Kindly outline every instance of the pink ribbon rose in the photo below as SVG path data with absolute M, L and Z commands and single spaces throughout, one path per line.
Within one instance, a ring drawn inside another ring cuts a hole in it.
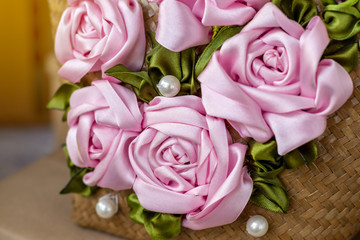
M 137 176 L 133 188 L 142 206 L 146 209 L 157 212 L 177 214 L 187 214 L 183 221 L 183 226 L 193 229 L 203 229 L 231 223 L 237 219 L 248 201 L 252 191 L 252 180 L 243 164 L 247 147 L 239 143 L 233 143 L 223 120 L 206 115 L 200 98 L 195 96 L 182 96 L 173 98 L 157 97 L 148 105 L 144 107 L 144 119 L 143 126 L 145 130 L 131 143 L 129 152 L 131 164 Z
M 221 49 L 214 54 L 209 64 L 199 77 L 201 84 L 203 103 L 206 110 L 209 115 L 226 119 L 239 133 L 243 137 L 251 137 L 260 142 L 264 142 L 275 136 L 278 146 L 278 152 L 282 155 L 321 135 L 326 128 L 326 116 L 332 113 L 345 103 L 353 90 L 352 81 L 347 72 L 333 60 L 321 59 L 324 51 L 329 42 L 326 28 L 319 17 L 314 17 L 309 23 L 305 30 L 297 23 L 289 19 L 272 3 L 267 3 L 257 14 L 251 22 L 246 25 L 240 33 L 229 39 L 224 43 Z
M 55 53 L 58 59 L 63 66 L 59 71 L 60 76 L 73 82 L 78 82 L 86 73 L 96 71 L 104 71 L 118 64 L 122 64 L 135 71 L 140 70 L 144 59 L 146 42 L 144 28 L 142 9 L 140 5 L 134 0 L 67 0 L 71 6 L 65 10 L 59 24 L 55 40 Z
M 92 82 L 92 86 L 83 88 L 74 92 L 70 100 L 71 109 L 68 114 L 68 124 L 70 127 L 66 141 L 70 157 L 75 165 L 83 168 L 87 167 L 94 168 L 94 171 L 86 174 L 83 179 L 85 184 L 91 186 L 98 186 L 115 190 L 121 190 L 131 188 L 135 179 L 135 175 L 130 164 L 128 154 L 128 149 L 131 142 L 139 133 L 142 129 L 141 127 L 142 117 L 135 94 L 126 88 L 116 84 L 103 80 Z
M 232 0 L 154 0 L 151 2 L 160 2 L 158 22 L 158 26 L 156 34 L 156 40 L 162 45 L 170 50 L 178 52 L 194 46 L 196 46 L 208 43 L 210 39 L 211 26 L 242 25 L 249 21 L 262 6 L 270 0 L 244 0 L 242 1 Z

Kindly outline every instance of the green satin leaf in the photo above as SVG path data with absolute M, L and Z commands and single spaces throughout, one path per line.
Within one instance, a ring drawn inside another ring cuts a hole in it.
M 157 213 L 145 211 L 144 214 L 144 224 L 145 228 L 153 240 L 163 240 L 172 239 L 179 235 L 181 232 L 181 225 L 182 217 L 179 215 L 167 214 L 161 213 Z
M 312 141 L 302 146 L 283 156 L 285 167 L 289 169 L 295 169 L 300 167 L 304 165 L 305 164 L 309 165 L 310 164 L 317 158 L 318 154 L 318 150 L 316 145 L 314 141 Z
M 144 211 L 145 209 L 142 207 L 135 193 L 131 193 L 133 194 L 128 195 L 127 200 L 128 207 L 130 208 L 129 215 L 130 218 L 134 221 L 140 224 L 144 225 L 144 215 L 143 217 Z
M 195 53 L 195 48 L 190 48 L 185 50 L 181 52 L 173 52 L 165 48 L 160 45 L 158 45 L 146 56 L 146 60 L 148 64 L 148 73 L 153 84 L 153 87 L 157 85 L 161 78 L 167 75 L 172 75 L 179 79 L 181 84 L 181 89 L 178 95 L 186 95 L 190 94 L 193 95 L 197 94 L 200 87 L 200 83 L 196 80 L 194 75 L 195 61 L 196 54 Z
M 149 211 L 143 208 L 140 203 L 135 193 L 131 193 L 127 198 L 127 202 L 130 209 L 129 214 L 130 218 L 134 221 L 138 223 L 143 225 L 150 236 L 154 240 L 165 240 L 174 238 L 181 233 L 181 225 L 182 217 L 181 215 L 177 215 L 162 213 L 157 213 Z
M 294 20 L 298 22 L 300 24 L 305 27 L 312 18 L 318 14 L 315 2 L 312 0 L 272 0 L 272 2 L 280 8 L 289 18 Z
M 289 200 L 287 192 L 280 180 L 276 178 L 275 179 L 253 178 L 254 186 L 254 191 L 250 199 L 250 202 L 256 205 L 272 211 L 276 212 L 287 213 L 289 205 Z
M 221 47 L 225 41 L 240 32 L 243 27 L 244 26 L 226 26 L 224 27 L 216 27 L 214 33 L 212 41 L 208 44 L 204 51 L 199 58 L 196 64 L 195 69 L 195 76 L 198 77 L 205 68 L 213 55 L 213 53 Z
M 48 109 L 53 109 L 66 111 L 65 112 L 63 116 L 62 121 L 66 121 L 67 117 L 67 114 L 70 108 L 70 98 L 73 92 L 82 87 L 78 85 L 69 82 L 62 85 L 61 85 L 52 98 L 49 102 L 46 107 Z
M 131 85 L 133 88 L 135 93 L 141 101 L 150 102 L 155 97 L 161 95 L 156 86 L 163 76 L 172 75 L 179 79 L 181 86 L 180 92 L 177 95 L 187 95 L 191 94 L 194 95 L 198 94 L 200 87 L 200 83 L 196 80 L 194 75 L 195 61 L 195 49 L 193 48 L 188 49 L 181 52 L 173 52 L 163 47 L 156 42 L 154 38 L 152 38 L 154 48 L 152 50 L 146 57 L 146 62 L 148 66 L 148 71 L 134 72 L 122 65 L 118 65 L 106 71 L 105 73 Z
M 247 152 L 247 157 L 251 176 L 253 180 L 253 193 L 250 200 L 254 204 L 272 211 L 286 213 L 289 206 L 289 199 L 286 190 L 278 176 L 285 168 L 290 168 L 292 169 L 297 168 L 303 165 L 312 163 L 317 158 L 317 148 L 314 142 L 310 142 L 283 156 L 280 156 L 277 151 L 277 145 L 275 140 L 271 140 L 265 143 L 261 143 L 253 141 L 249 142 L 249 148 Z
M 360 32 L 360 0 L 348 0 L 339 4 L 337 1 L 323 0 L 323 3 L 325 7 L 323 11 L 323 20 L 327 28 L 330 38 L 336 40 L 345 40 L 350 38 L 354 36 Z
M 143 101 L 147 102 L 151 101 L 154 97 L 158 96 L 160 94 L 154 89 L 158 89 L 156 87 L 151 84 L 153 84 L 147 72 L 143 71 L 139 72 L 134 72 L 123 65 L 116 65 L 105 72 L 106 74 L 116 78 L 120 80 L 125 83 L 129 84 L 133 87 L 134 91 L 139 98 Z
M 134 72 L 123 65 L 116 65 L 105 72 L 106 74 L 116 78 L 135 87 L 135 88 L 139 88 L 140 86 L 141 81 L 144 79 L 150 81 L 148 76 L 146 72 Z
M 341 41 L 332 40 L 327 48 L 324 53 L 324 58 L 331 59 L 332 59 L 339 63 L 347 72 L 352 72 L 350 71 L 354 70 L 357 65 L 358 61 L 358 42 L 356 37 L 354 37 L 349 39 Z
M 278 174 L 282 172 L 284 168 L 284 162 L 282 157 L 277 152 L 277 145 L 275 140 L 271 140 L 266 143 L 261 143 L 253 141 L 249 142 L 249 148 L 247 153 L 247 157 L 249 164 L 250 173 L 253 180 L 253 192 L 250 200 L 252 203 L 269 210 L 276 212 L 286 213 L 289 205 L 289 200 L 285 188 L 279 179 Z
M 160 45 L 156 40 L 155 36 L 155 32 L 147 32 L 147 36 L 150 38 L 152 46 L 152 49 L 158 46 L 159 45 Z
M 71 178 L 64 188 L 60 191 L 60 194 L 77 193 L 87 197 L 91 196 L 97 189 L 97 187 L 92 187 L 88 186 L 83 183 L 83 178 L 85 174 L 93 170 L 94 169 L 86 168 L 80 168 L 74 165 L 69 156 L 66 145 L 64 145 L 63 148 L 68 164 L 70 171 Z
M 271 140 L 266 143 L 262 143 L 254 141 L 249 142 L 249 153 L 252 157 L 254 161 L 267 161 L 276 162 L 278 161 L 280 156 L 278 155 L 277 150 L 277 145 L 275 140 Z
M 212 39 L 214 39 L 219 32 L 221 30 L 222 26 L 213 26 L 212 28 L 213 34 L 212 35 Z

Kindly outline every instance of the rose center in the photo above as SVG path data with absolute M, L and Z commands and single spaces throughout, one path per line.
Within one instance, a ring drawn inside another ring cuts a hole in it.
M 175 161 L 179 164 L 190 164 L 190 162 L 185 152 L 182 147 L 177 144 L 174 144 L 163 151 L 163 156 L 166 161 L 171 162 Z
M 87 16 L 83 16 L 81 20 L 79 29 L 78 30 L 78 34 L 85 35 L 89 35 L 89 33 L 93 33 L 96 32 L 95 28 L 93 26 L 90 21 L 88 16 L 86 15 Z
M 279 49 L 271 49 L 266 51 L 263 56 L 263 61 L 266 66 L 278 71 L 283 72 L 285 69 L 284 63 L 282 57 L 283 49 L 281 48 L 277 48 Z

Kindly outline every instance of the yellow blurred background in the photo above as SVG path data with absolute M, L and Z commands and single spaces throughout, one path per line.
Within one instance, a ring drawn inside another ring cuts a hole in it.
M 0 61 L 1 84 L 0 105 L 0 126 L 36 125 L 49 123 L 49 112 L 45 108 L 46 104 L 50 97 L 49 88 L 49 75 L 46 70 L 46 65 L 50 58 L 53 51 L 53 45 L 47 0 L 26 0 L 8 1 L 0 0 Z
M 61 122 L 62 112 L 46 110 L 46 106 L 53 93 L 60 84 L 60 80 L 56 73 L 59 65 L 54 56 L 53 49 L 53 41 L 51 23 L 56 24 L 63 10 L 67 5 L 67 0 L 51 0 L 52 6 L 61 9 L 55 12 L 53 8 L 50 19 L 48 0 L 20 0 L 12 1 L 0 0 L 0 130 L 0 180 L 11 175 L 45 155 L 55 151 L 64 143 L 66 132 L 66 124 Z

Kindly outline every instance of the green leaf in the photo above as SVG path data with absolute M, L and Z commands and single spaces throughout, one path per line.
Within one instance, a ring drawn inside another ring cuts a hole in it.
M 330 39 L 336 40 L 340 41 L 349 39 L 357 35 L 360 31 L 360 0 L 349 0 L 341 2 L 327 1 L 322 1 L 325 7 L 322 12 L 323 22 L 325 23 Z
M 193 48 L 187 49 L 181 52 L 173 52 L 160 45 L 153 39 L 152 39 L 154 47 L 146 57 L 146 61 L 148 66 L 148 71 L 134 72 L 122 65 L 118 65 L 106 71 L 105 73 L 122 81 L 131 85 L 138 98 L 145 102 L 150 102 L 154 97 L 162 95 L 157 89 L 157 85 L 162 78 L 167 75 L 175 76 L 180 82 L 181 88 L 178 95 L 198 94 L 198 90 L 200 89 L 200 83 L 196 80 L 194 75 L 195 61 L 195 49 Z
M 295 169 L 300 167 L 306 164 L 308 165 L 312 163 L 317 157 L 318 156 L 318 152 L 317 147 L 314 141 L 308 142 L 310 143 L 305 144 L 283 156 L 285 167 L 289 169 Z
M 77 193 L 87 197 L 92 195 L 97 189 L 97 187 L 92 187 L 88 186 L 83 183 L 83 178 L 85 174 L 93 170 L 94 169 L 86 168 L 80 168 L 74 165 L 69 156 L 66 145 L 63 145 L 63 150 L 65 154 L 67 160 L 70 171 L 71 178 L 64 188 L 60 191 L 60 194 L 75 193 Z
M 281 181 L 277 178 L 271 179 L 255 178 L 253 179 L 254 185 L 254 190 L 250 200 L 252 203 L 263 208 L 276 212 L 287 213 L 289 205 L 289 200 L 287 192 Z
M 147 35 L 150 39 L 152 45 L 152 49 L 158 46 L 159 45 L 161 45 L 156 41 L 155 36 L 155 32 L 147 32 Z
M 195 66 L 195 74 L 196 78 L 198 77 L 205 68 L 211 59 L 213 55 L 213 53 L 221 47 L 225 41 L 240 32 L 243 27 L 244 26 L 225 26 L 227 27 L 222 27 L 219 31 L 217 27 L 218 31 L 211 42 L 208 44 L 204 51 L 199 58 Z
M 180 52 L 173 52 L 167 49 L 160 45 L 157 45 L 146 57 L 146 61 L 148 64 L 148 73 L 154 87 L 157 89 L 156 86 L 163 76 L 170 75 L 174 76 L 180 80 L 181 88 L 179 95 L 186 95 L 191 94 L 195 96 L 200 88 L 200 84 L 195 78 L 194 72 L 195 66 L 195 60 L 196 56 L 195 52 L 195 48 L 190 48 Z
M 159 95 L 159 93 L 155 90 L 156 88 L 154 87 L 152 82 L 147 72 L 143 71 L 139 72 L 134 72 L 123 65 L 120 64 L 115 66 L 104 72 L 108 75 L 116 78 L 123 82 L 130 84 L 133 88 L 135 93 L 139 98 L 140 99 L 145 102 L 149 102 L 155 97 Z
M 144 225 L 147 232 L 149 233 L 150 237 L 154 240 L 163 240 L 172 239 L 179 235 L 181 232 L 181 224 L 182 218 L 180 215 L 176 215 L 163 213 L 156 213 L 148 211 L 144 211 Z
M 162 213 L 157 213 L 149 211 L 143 208 L 140 203 L 135 193 L 131 193 L 127 198 L 127 202 L 130 209 L 129 214 L 130 218 L 134 221 L 145 226 L 145 228 L 148 233 L 153 240 L 165 240 L 174 238 L 181 233 L 181 225 L 182 217 L 181 215 L 177 215 Z
M 347 72 L 351 72 L 357 66 L 358 60 L 358 42 L 356 37 L 354 37 L 349 39 L 342 41 L 331 40 L 331 41 L 324 53 L 323 57 L 328 59 L 332 59 L 341 65 Z
M 284 156 L 280 156 L 277 151 L 277 145 L 275 140 L 271 140 L 265 143 L 261 143 L 253 141 L 249 142 L 249 147 L 247 153 L 247 157 L 249 164 L 250 173 L 253 180 L 253 192 L 250 201 L 259 206 L 272 211 L 286 213 L 289 205 L 289 199 L 285 188 L 278 176 L 285 168 L 290 168 L 292 169 L 297 168 L 303 165 L 312 163 L 317 158 L 317 147 L 313 141 L 308 143 L 289 153 Z
M 316 3 L 312 0 L 272 0 L 272 2 L 276 5 L 291 19 L 292 19 L 296 21 L 304 27 L 307 25 L 310 20 L 318 14 L 316 6 Z
M 65 111 L 65 112 L 62 119 L 64 121 L 66 121 L 68 110 L 69 112 L 70 106 L 70 98 L 73 92 L 82 87 L 78 85 L 69 82 L 62 85 L 61 85 L 52 98 L 47 105 L 47 109 L 54 109 L 61 110 Z

